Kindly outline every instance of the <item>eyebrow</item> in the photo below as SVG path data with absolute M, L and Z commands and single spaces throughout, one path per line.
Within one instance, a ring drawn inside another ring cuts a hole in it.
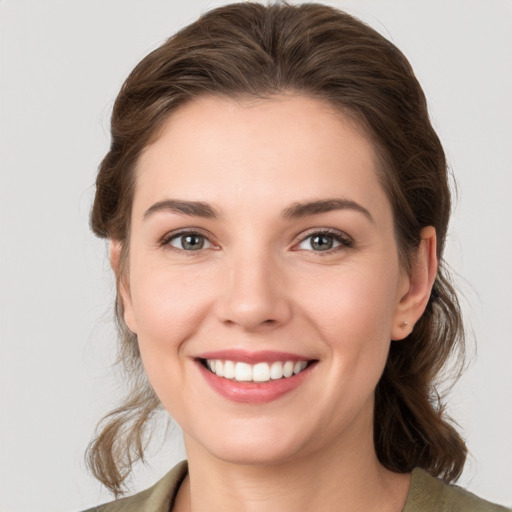
M 282 217 L 286 219 L 296 219 L 311 215 L 316 215 L 337 210 L 353 210 L 362 213 L 373 223 L 374 219 L 368 210 L 356 202 L 348 199 L 336 198 L 330 198 L 328 199 L 293 203 L 282 211 Z M 200 201 L 193 201 L 174 199 L 167 199 L 156 203 L 146 210 L 143 216 L 144 220 L 158 212 L 167 212 L 212 219 L 217 219 L 221 217 L 220 212 L 208 203 Z
M 358 203 L 349 199 L 333 198 L 313 201 L 309 202 L 300 202 L 294 203 L 283 211 L 282 216 L 285 218 L 299 218 L 310 215 L 315 215 L 336 210 L 353 210 L 363 214 L 373 223 L 374 219 L 368 210 Z
M 219 218 L 220 214 L 217 210 L 207 203 L 199 201 L 190 201 L 175 199 L 167 199 L 156 203 L 146 210 L 143 216 L 144 220 L 158 212 L 169 212 L 212 219 Z

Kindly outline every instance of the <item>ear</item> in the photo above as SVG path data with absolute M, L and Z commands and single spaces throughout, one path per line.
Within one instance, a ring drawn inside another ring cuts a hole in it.
M 410 270 L 406 278 L 405 292 L 400 298 L 396 307 L 391 328 L 391 340 L 401 340 L 408 336 L 423 313 L 429 300 L 432 288 L 437 272 L 438 266 L 436 233 L 434 227 L 429 226 L 422 229 L 420 234 L 421 241 L 417 251 L 412 260 Z
M 117 240 L 109 239 L 109 257 L 110 263 L 116 277 L 118 300 L 121 301 L 124 321 L 131 331 L 136 334 L 137 330 L 132 301 L 127 270 L 121 266 L 121 257 L 122 243 Z

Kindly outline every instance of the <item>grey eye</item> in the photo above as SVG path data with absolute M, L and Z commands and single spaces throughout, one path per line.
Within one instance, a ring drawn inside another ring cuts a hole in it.
M 310 250 L 318 252 L 325 251 L 335 248 L 341 245 L 341 242 L 337 240 L 334 235 L 318 233 L 310 236 L 301 241 L 298 247 L 303 250 Z
M 187 233 L 183 234 L 180 234 L 170 240 L 169 244 L 178 249 L 188 251 L 197 251 L 206 248 L 211 247 L 211 243 L 203 236 L 199 234 L 195 233 Z

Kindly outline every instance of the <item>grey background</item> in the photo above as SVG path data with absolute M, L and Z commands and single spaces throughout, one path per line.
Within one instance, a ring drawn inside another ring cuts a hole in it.
M 114 289 L 104 242 L 95 239 L 87 229 L 96 169 L 109 144 L 108 123 L 113 100 L 126 74 L 147 53 L 177 29 L 195 19 L 203 10 L 227 2 L 144 0 L 4 0 L 0 2 L 0 140 L 1 162 L 0 189 L 0 510 L 6 512 L 53 512 L 79 510 L 110 498 L 86 472 L 82 455 L 98 419 L 115 405 L 124 387 L 111 368 L 116 349 L 111 310 Z M 326 2 L 347 9 L 393 40 L 409 58 L 427 94 L 433 117 L 461 190 L 450 231 L 447 259 L 459 274 L 465 313 L 478 344 L 472 365 L 451 396 L 448 410 L 464 429 L 471 455 L 460 483 L 486 498 L 512 506 L 512 326 L 511 145 L 512 127 L 511 2 L 506 0 L 355 0 Z M 148 486 L 184 455 L 177 433 L 163 445 L 155 444 L 150 468 L 137 470 L 134 491 Z

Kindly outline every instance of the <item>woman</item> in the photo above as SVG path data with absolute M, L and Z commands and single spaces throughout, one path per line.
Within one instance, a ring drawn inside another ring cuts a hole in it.
M 144 434 L 152 414 L 161 404 L 183 429 L 188 462 L 180 464 L 150 490 L 98 508 L 102 510 L 192 511 L 211 510 L 501 510 L 449 484 L 460 475 L 467 452 L 463 440 L 444 415 L 434 381 L 448 358 L 463 342 L 459 306 L 442 261 L 450 205 L 445 156 L 429 120 L 424 95 L 405 57 L 382 36 L 348 15 L 321 5 L 286 6 L 243 3 L 212 10 L 146 57 L 129 76 L 116 100 L 112 120 L 112 145 L 100 168 L 91 221 L 95 234 L 110 239 L 110 259 L 118 284 L 117 314 L 122 336 L 124 361 L 135 377 L 130 400 L 106 418 L 89 450 L 89 462 L 96 476 L 118 496 L 134 461 L 143 456 Z

